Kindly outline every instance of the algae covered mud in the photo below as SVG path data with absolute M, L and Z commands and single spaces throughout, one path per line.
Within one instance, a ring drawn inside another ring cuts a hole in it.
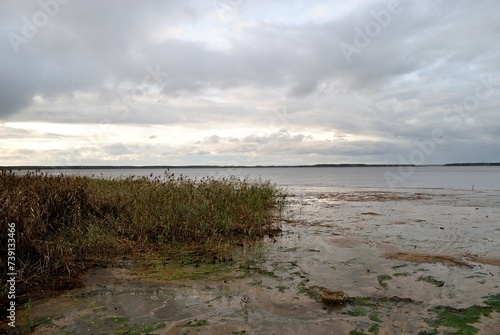
M 303 334 L 309 332 L 321 334 L 497 334 L 500 327 L 500 209 L 499 202 L 500 188 L 490 181 L 489 187 L 472 186 L 420 185 L 416 182 L 407 187 L 391 189 L 368 183 L 368 187 L 289 182 L 289 203 L 280 234 L 267 236 L 259 243 L 246 243 L 224 256 L 200 263 L 187 259 L 174 261 L 167 258 L 124 260 L 122 267 L 92 269 L 84 277 L 85 286 L 49 299 L 34 301 L 25 306 L 23 314 L 24 329 L 31 328 L 34 334 Z M 325 290 L 345 292 L 342 303 L 324 303 L 321 293 Z

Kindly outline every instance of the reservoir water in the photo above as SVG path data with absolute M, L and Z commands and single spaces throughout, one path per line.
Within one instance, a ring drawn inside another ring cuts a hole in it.
M 193 178 L 212 177 L 218 178 L 233 177 L 268 180 L 281 186 L 303 189 L 310 188 L 329 188 L 333 190 L 366 189 L 448 189 L 471 190 L 473 186 L 477 190 L 483 190 L 500 191 L 500 166 L 481 166 L 477 167 L 465 166 L 452 167 L 448 166 L 426 166 L 422 167 L 318 167 L 234 168 L 171 168 L 168 172 Z M 50 173 L 78 174 L 109 177 L 146 176 L 162 176 L 166 169 L 137 168 L 135 169 L 71 169 L 51 170 L 43 171 Z
M 127 333 L 148 329 L 152 334 L 302 334 L 312 332 L 320 334 L 497 334 L 500 324 L 500 167 L 452 167 L 430 166 L 411 169 L 394 167 L 245 168 L 196 168 L 170 169 L 169 173 L 200 179 L 206 177 L 270 180 L 286 190 L 289 203 L 281 224 L 282 233 L 242 247 L 232 254 L 233 262 L 225 263 L 214 271 L 204 267 L 167 265 L 163 263 L 147 268 L 123 268 L 94 269 L 87 274 L 85 288 L 68 292 L 59 297 L 34 303 L 30 313 L 32 318 L 48 320 L 35 330 L 35 334 Z M 164 169 L 51 170 L 47 173 L 81 174 L 107 178 L 134 176 L 163 176 Z M 325 305 L 321 300 L 322 289 L 343 291 L 350 300 L 342 306 Z M 470 317 L 470 313 L 478 313 L 476 319 Z

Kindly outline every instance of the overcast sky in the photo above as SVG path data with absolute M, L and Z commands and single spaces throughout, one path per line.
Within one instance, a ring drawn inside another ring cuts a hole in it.
M 78 165 L 85 164 L 128 165 L 239 164 L 394 163 L 436 164 L 452 162 L 500 162 L 500 1 L 414 1 L 226 0 L 160 1 L 46 0 L 34 1 L 0 0 L 0 165 Z

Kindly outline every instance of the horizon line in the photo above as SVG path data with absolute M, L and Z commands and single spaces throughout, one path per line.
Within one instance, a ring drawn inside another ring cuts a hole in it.
M 274 168 L 317 167 L 418 167 L 441 166 L 500 166 L 500 162 L 471 162 L 467 163 L 455 163 L 433 164 L 424 164 L 420 165 L 412 164 L 400 164 L 382 163 L 378 164 L 364 163 L 330 163 L 310 164 L 258 165 L 225 165 L 207 164 L 175 165 L 22 165 L 0 166 L 0 169 L 5 170 L 11 169 L 26 170 L 32 169 L 39 170 L 64 169 L 148 169 L 146 168 L 152 169 L 189 168 Z

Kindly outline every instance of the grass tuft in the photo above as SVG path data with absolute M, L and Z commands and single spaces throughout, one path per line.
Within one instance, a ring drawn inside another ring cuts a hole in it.
M 278 188 L 269 182 L 241 180 L 233 178 L 192 180 L 182 176 L 176 177 L 166 172 L 164 177 L 148 178 L 131 177 L 126 179 L 96 179 L 84 176 L 58 176 L 36 173 L 17 174 L 3 169 L 0 173 L 0 235 L 6 237 L 9 222 L 16 224 L 16 264 L 18 271 L 18 287 L 25 288 L 38 284 L 50 283 L 57 276 L 72 276 L 82 269 L 97 265 L 107 265 L 122 256 L 144 252 L 152 252 L 172 258 L 179 254 L 200 257 L 224 252 L 244 239 L 260 237 L 279 229 L 279 220 L 285 199 Z M 5 258 L 0 260 L 0 272 L 7 273 Z M 0 243 L 0 254 L 7 254 L 7 244 Z

